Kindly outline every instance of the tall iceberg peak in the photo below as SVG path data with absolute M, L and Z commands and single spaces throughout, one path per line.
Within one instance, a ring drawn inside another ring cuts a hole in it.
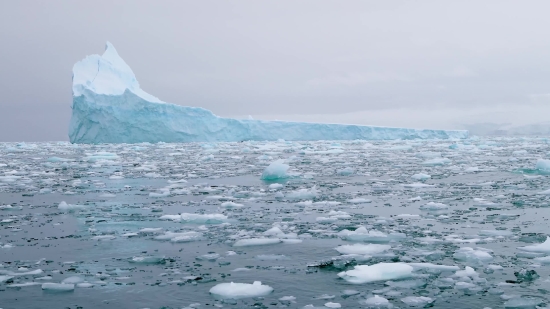
M 127 89 L 140 97 L 151 102 L 162 103 L 162 101 L 142 90 L 132 70 L 124 60 L 119 55 L 115 48 L 110 42 L 106 42 L 105 51 L 102 55 L 92 55 L 75 64 L 73 68 L 73 96 L 76 97 L 83 94 L 83 88 L 97 94 L 108 95 L 122 95 Z
M 113 45 L 107 42 L 103 55 L 91 55 L 76 63 L 73 68 L 73 93 L 72 116 L 69 128 L 69 138 L 72 143 L 129 143 L 152 142 L 210 142 L 217 141 L 224 142 L 251 140 L 344 140 L 363 139 L 370 140 L 423 138 L 455 139 L 468 137 L 468 131 L 456 131 L 413 129 L 351 125 L 311 123 L 222 118 L 203 108 L 181 106 L 164 102 L 142 90 L 132 70 L 118 54 Z

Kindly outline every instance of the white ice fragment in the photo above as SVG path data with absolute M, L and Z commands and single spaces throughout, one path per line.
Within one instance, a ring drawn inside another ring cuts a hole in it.
M 518 247 L 519 250 L 530 252 L 546 253 L 550 253 L 550 237 L 547 237 L 546 241 L 544 243 L 533 245 L 526 246 L 522 247 Z
M 343 245 L 335 248 L 335 250 L 342 254 L 349 254 L 370 255 L 374 255 L 391 249 L 391 245 L 369 244 L 354 244 L 352 245 Z
M 237 241 L 232 245 L 235 247 L 255 246 L 264 245 L 268 245 L 282 243 L 282 240 L 277 238 L 251 238 L 249 239 L 242 239 Z
M 66 212 L 72 212 L 85 209 L 86 207 L 82 205 L 69 204 L 64 201 L 63 201 L 59 203 L 58 208 L 58 209 L 63 211 Z
M 436 211 L 445 210 L 449 208 L 446 204 L 434 202 L 430 202 L 426 204 L 421 206 L 420 207 L 421 210 L 434 211 Z
M 229 201 L 227 202 L 223 202 L 221 205 L 221 207 L 228 209 L 234 209 L 241 208 L 245 205 Z
M 281 159 L 273 162 L 267 167 L 265 169 L 262 174 L 261 179 L 264 180 L 271 180 L 284 179 L 289 177 L 288 173 L 289 165 L 285 164 L 284 163 L 285 160 Z
M 430 304 L 435 301 L 432 298 L 428 297 L 421 296 L 417 297 L 413 296 L 407 296 L 409 297 L 402 298 L 401 301 L 409 306 L 414 307 L 424 307 L 429 304 Z
M 73 291 L 75 287 L 75 285 L 74 284 L 54 283 L 43 283 L 41 287 L 43 289 L 41 290 L 49 291 L 62 292 L 66 292 Z
M 379 281 L 403 279 L 412 276 L 413 267 L 404 263 L 380 263 L 372 265 L 361 265 L 355 266 L 353 270 L 338 273 L 338 276 L 351 283 L 358 284 Z
M 273 292 L 273 288 L 267 285 L 262 285 L 261 281 L 254 281 L 254 284 L 238 283 L 224 283 L 218 284 L 210 289 L 210 293 L 216 297 L 227 299 L 237 299 L 255 297 L 265 296 Z
M 468 262 L 476 264 L 484 263 L 492 260 L 493 256 L 485 250 L 479 249 L 475 249 L 471 247 L 464 247 L 457 250 L 453 255 L 454 259 L 461 261 Z
M 410 177 L 413 178 L 413 179 L 421 181 L 426 180 L 431 178 L 431 176 L 427 174 L 421 173 L 417 173 L 419 174 L 415 174 Z
M 227 220 L 227 216 L 220 214 L 199 214 L 183 213 L 179 215 L 164 215 L 159 218 L 163 220 L 183 221 L 187 223 L 202 224 L 219 224 L 224 222 Z
M 285 197 L 290 200 L 306 200 L 316 198 L 318 194 L 318 189 L 317 191 L 316 186 L 311 187 L 313 188 L 307 189 L 301 189 L 288 193 Z
M 389 301 L 389 300 L 385 298 L 378 295 L 374 295 L 373 297 L 370 297 L 360 303 L 368 308 L 393 308 L 393 306 Z

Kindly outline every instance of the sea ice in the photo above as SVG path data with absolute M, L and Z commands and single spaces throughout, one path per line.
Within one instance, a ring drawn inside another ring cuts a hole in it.
M 224 222 L 227 220 L 227 216 L 220 214 L 199 214 L 183 213 L 179 215 L 164 215 L 159 218 L 163 220 L 183 221 L 187 223 L 202 224 L 219 224 Z
M 65 292 L 73 291 L 75 287 L 75 285 L 74 284 L 56 283 L 43 283 L 41 286 L 42 290 L 48 291 Z
M 338 273 L 338 276 L 351 283 L 358 284 L 379 281 L 403 279 L 411 276 L 413 271 L 413 267 L 405 263 L 380 263 L 372 265 L 356 265 L 353 270 Z
M 351 254 L 368 255 L 372 255 L 376 254 L 381 253 L 390 249 L 391 249 L 391 245 L 369 244 L 355 244 L 351 245 L 343 245 L 334 249 L 342 254 Z
M 550 253 L 550 237 L 547 237 L 546 241 L 544 243 L 533 245 L 521 247 L 518 247 L 519 250 L 530 252 L 545 253 Z
M 283 242 L 281 239 L 275 238 L 252 238 L 248 239 L 242 239 L 237 241 L 232 245 L 235 247 L 255 246 L 262 245 L 266 245 L 282 243 Z
M 285 160 L 281 159 L 271 163 L 268 167 L 266 167 L 262 174 L 261 179 L 264 180 L 271 180 L 284 179 L 289 177 L 288 173 L 289 165 L 285 164 L 284 165 Z
M 254 281 L 253 284 L 239 283 L 224 283 L 218 284 L 210 289 L 210 293 L 216 297 L 227 299 L 237 299 L 255 297 L 265 296 L 273 292 L 273 288 L 267 285 L 262 285 L 261 281 Z

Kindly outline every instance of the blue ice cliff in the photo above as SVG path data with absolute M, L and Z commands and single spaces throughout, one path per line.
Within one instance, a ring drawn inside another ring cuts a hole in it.
M 90 55 L 73 66 L 73 93 L 72 116 L 69 129 L 69 138 L 72 143 L 129 143 L 152 142 L 223 142 L 253 140 L 345 140 L 362 139 L 367 140 L 431 138 L 447 139 L 466 138 L 469 131 L 453 131 L 397 128 L 351 125 L 234 119 L 218 117 L 208 110 L 202 108 L 182 106 L 164 102 L 142 90 L 132 70 L 118 54 L 114 46 L 107 41 L 104 55 Z

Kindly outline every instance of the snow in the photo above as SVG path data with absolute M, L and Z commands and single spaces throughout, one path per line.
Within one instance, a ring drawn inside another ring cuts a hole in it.
M 104 55 L 91 55 L 76 63 L 73 68 L 73 93 L 72 116 L 69 129 L 69 135 L 71 143 L 120 143 L 165 142 L 230 141 L 259 140 L 352 140 L 356 139 L 371 140 L 398 139 L 460 139 L 468 137 L 468 131 L 454 131 L 398 128 L 352 125 L 293 122 L 222 118 L 203 108 L 183 106 L 166 103 L 142 90 L 132 70 L 118 54 L 113 45 L 107 42 Z
M 379 263 L 372 265 L 361 265 L 355 266 L 353 270 L 338 273 L 338 276 L 350 283 L 359 284 L 371 282 L 401 279 L 412 277 L 413 267 L 405 263 Z
M 217 297 L 227 299 L 239 299 L 244 298 L 265 296 L 273 292 L 273 288 L 267 285 L 262 285 L 261 281 L 254 281 L 253 284 L 239 283 L 224 283 L 218 284 L 210 289 L 210 293 Z

